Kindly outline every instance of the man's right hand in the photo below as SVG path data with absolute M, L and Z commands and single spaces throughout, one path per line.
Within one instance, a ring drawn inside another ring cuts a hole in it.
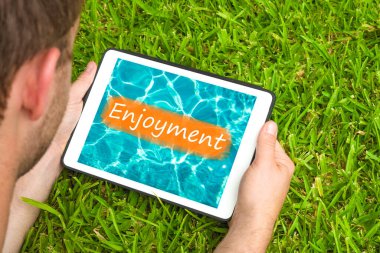
M 241 181 L 239 191 L 238 200 L 230 225 L 229 231 L 224 239 L 218 246 L 215 252 L 265 252 L 266 249 L 271 239 L 274 224 L 279 214 L 289 189 L 290 181 L 294 171 L 294 165 L 277 140 L 277 126 L 273 121 L 269 121 L 262 128 L 258 138 L 255 160 L 246 172 Z

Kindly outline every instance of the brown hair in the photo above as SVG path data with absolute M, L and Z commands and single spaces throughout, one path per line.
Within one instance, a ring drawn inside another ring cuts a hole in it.
M 68 33 L 80 14 L 82 4 L 83 0 L 0 0 L 0 124 L 3 119 L 12 82 L 15 74 L 20 67 L 39 52 L 50 47 L 57 47 L 63 51 L 68 43 Z M 66 57 L 62 52 L 61 57 Z

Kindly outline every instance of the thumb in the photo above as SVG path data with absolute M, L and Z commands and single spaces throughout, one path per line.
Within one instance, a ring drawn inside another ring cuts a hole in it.
M 264 163 L 269 162 L 274 160 L 275 150 L 277 135 L 277 127 L 276 123 L 272 121 L 269 121 L 264 124 L 259 134 L 256 149 L 256 155 L 255 159 L 256 163 Z
M 94 79 L 97 67 L 95 62 L 91 61 L 87 64 L 87 66 L 85 70 L 72 85 L 72 93 L 74 97 L 74 100 L 82 100 L 82 99 L 86 93 Z

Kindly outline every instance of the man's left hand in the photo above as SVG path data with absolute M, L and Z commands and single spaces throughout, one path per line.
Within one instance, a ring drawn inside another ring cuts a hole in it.
M 46 152 L 36 165 L 27 173 L 17 180 L 13 195 L 10 211 L 10 215 L 6 235 L 3 252 L 19 252 L 27 232 L 37 218 L 39 213 L 39 209 L 23 202 L 20 197 L 27 197 L 42 202 L 47 200 L 53 184 L 59 175 L 62 169 L 60 162 L 63 151 L 70 136 L 80 116 L 83 106 L 83 98 L 90 86 L 94 78 L 97 68 L 95 62 L 89 62 L 86 69 L 73 84 L 70 90 L 69 101 L 63 119 L 51 144 L 48 148 Z

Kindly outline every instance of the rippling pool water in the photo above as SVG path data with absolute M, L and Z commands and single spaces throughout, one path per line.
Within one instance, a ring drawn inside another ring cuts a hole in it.
M 206 83 L 119 59 L 115 65 L 110 82 L 107 87 L 79 158 L 78 162 L 83 163 L 98 169 L 126 178 L 214 207 L 218 206 L 220 200 L 248 121 L 255 102 L 256 97 Z M 109 98 L 122 96 L 183 115 L 187 115 L 199 120 L 220 126 L 229 130 L 232 138 L 232 145 L 229 153 L 221 160 L 209 159 L 199 156 L 185 153 L 155 144 L 138 138 L 130 134 L 107 127 L 102 121 L 101 114 Z

